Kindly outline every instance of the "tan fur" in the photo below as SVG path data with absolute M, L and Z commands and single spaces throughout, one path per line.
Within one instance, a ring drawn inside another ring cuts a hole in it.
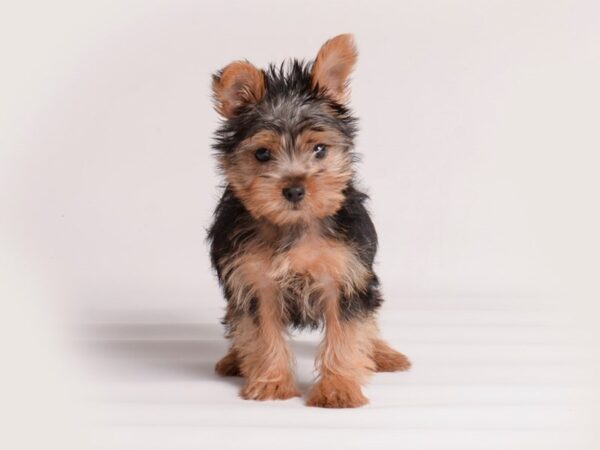
M 377 338 L 373 340 L 373 350 L 372 357 L 375 363 L 377 372 L 388 372 L 403 371 L 407 370 L 411 367 L 411 363 L 405 355 L 393 349 L 383 340 Z
M 265 92 L 265 83 L 263 73 L 247 61 L 237 61 L 227 65 L 218 78 L 213 81 L 212 87 L 216 110 L 223 116 L 227 118 L 233 117 L 237 109 L 247 103 L 253 102 L 256 103 L 262 98 Z
M 292 354 L 283 335 L 283 329 L 278 312 L 274 306 L 272 294 L 264 294 L 259 304 L 259 324 L 255 323 L 253 319 L 247 317 L 237 326 L 233 336 L 233 345 L 240 358 L 240 372 L 246 379 L 246 383 L 239 394 L 244 398 L 257 400 L 286 399 L 301 395 L 295 386 L 292 368 Z
M 238 352 L 233 346 L 228 352 L 215 366 L 215 370 L 219 375 L 224 376 L 240 376 L 242 375 L 240 367 L 240 360 Z
M 275 281 L 265 276 L 270 266 L 270 260 L 272 256 L 272 251 L 266 246 L 254 242 L 244 247 L 240 252 L 229 259 L 223 262 L 223 277 L 226 281 L 228 286 L 231 291 L 233 301 L 238 309 L 247 311 L 250 303 L 253 297 L 260 297 L 264 290 L 272 290 Z M 275 305 L 283 303 L 277 300 L 272 301 Z
M 309 228 L 289 251 L 277 252 L 265 242 L 253 241 L 225 266 L 224 275 L 232 292 L 232 300 L 241 309 L 247 309 L 251 297 L 259 297 L 259 326 L 247 317 L 236 328 L 233 334 L 233 347 L 239 358 L 240 371 L 248 380 L 241 396 L 254 399 L 283 398 L 296 394 L 290 368 L 291 355 L 282 333 L 286 324 L 282 290 L 296 287 L 296 298 L 305 314 L 312 318 L 323 316 L 325 323 L 325 338 L 319 353 L 317 365 L 321 375 L 308 404 L 332 407 L 354 407 L 366 403 L 359 387 L 376 368 L 373 356 L 377 328 L 372 320 L 342 320 L 339 315 L 339 299 L 343 293 L 349 295 L 364 289 L 369 274 L 353 251 L 340 242 L 324 238 L 318 230 Z M 226 356 L 218 367 L 219 373 L 227 373 L 233 359 Z M 308 300 L 313 293 L 318 293 L 318 302 L 311 304 Z M 273 238 L 269 231 L 265 231 L 265 237 Z M 295 279 L 300 285 L 292 286 Z
M 259 132 L 245 125 L 236 133 L 236 122 L 227 122 L 218 133 L 219 164 L 228 184 L 223 199 L 227 208 L 239 207 L 230 202 L 232 194 L 246 208 L 238 222 L 232 209 L 225 209 L 213 226 L 232 220 L 234 225 L 218 233 L 210 232 L 213 246 L 211 254 L 228 300 L 225 322 L 231 345 L 229 351 L 215 366 L 216 373 L 225 376 L 244 376 L 245 384 L 240 393 L 243 398 L 257 400 L 286 399 L 300 395 L 293 378 L 293 357 L 287 342 L 287 325 L 303 327 L 324 325 L 324 338 L 320 346 L 316 363 L 319 375 L 307 401 L 307 405 L 334 408 L 356 407 L 368 403 L 360 388 L 374 371 L 406 370 L 411 362 L 379 338 L 374 313 L 381 300 L 376 278 L 371 271 L 371 247 L 361 260 L 362 245 L 370 245 L 371 229 L 363 240 L 345 236 L 346 215 L 331 219 L 342 208 L 353 175 L 353 138 L 355 131 L 353 115 L 338 105 L 348 102 L 348 81 L 357 59 L 357 50 L 351 35 L 344 34 L 327 41 L 321 48 L 311 69 L 312 88 L 318 88 L 318 95 L 305 85 L 300 86 L 308 96 L 279 100 L 278 90 L 287 87 L 276 85 L 283 73 L 273 78 L 274 94 L 261 104 L 272 69 L 265 73 L 246 61 L 234 61 L 213 78 L 213 90 L 216 110 L 226 119 L 234 118 L 245 107 L 260 102 L 250 113 L 264 122 Z M 364 210 L 354 208 L 350 197 L 347 214 L 364 214 Z M 340 123 L 333 125 L 321 115 L 328 114 Z M 306 82 L 305 73 L 292 75 Z M 362 194 L 354 192 L 354 198 L 362 202 Z M 258 155 L 262 161 L 256 159 L 258 149 L 269 150 Z M 293 68 L 306 70 L 310 64 Z
M 360 384 L 355 380 L 351 378 L 345 378 L 333 374 L 322 378 L 312 389 L 309 397 L 306 403 L 309 406 L 328 408 L 352 408 L 362 406 L 369 402 L 362 392 Z
M 357 51 L 352 34 L 342 34 L 331 39 L 322 46 L 316 58 L 313 68 L 312 76 L 314 85 L 325 88 L 336 101 L 340 103 L 345 103 L 349 97 L 348 80 L 349 76 L 353 69 L 357 59 Z
M 275 270 L 274 275 L 277 280 L 284 280 L 288 274 L 293 273 L 308 275 L 317 285 L 319 289 L 323 291 L 329 288 L 329 284 L 334 284 L 339 290 L 347 295 L 363 290 L 366 284 L 369 273 L 353 250 L 339 241 L 325 238 L 316 230 L 308 230 L 304 235 L 294 246 L 290 251 L 276 258 L 273 265 Z
M 229 354 L 218 363 L 217 372 L 223 375 L 242 374 L 248 381 L 240 394 L 245 398 L 261 400 L 290 398 L 299 394 L 294 385 L 291 366 L 292 356 L 284 336 L 284 330 L 287 324 L 285 306 L 282 296 L 284 291 L 292 292 L 304 315 L 312 319 L 323 318 L 325 325 L 325 336 L 319 351 L 316 365 L 320 375 L 309 396 L 308 405 L 336 408 L 355 407 L 365 404 L 367 400 L 362 393 L 361 386 L 374 371 L 407 370 L 411 364 L 404 355 L 394 350 L 379 338 L 374 318 L 346 320 L 341 318 L 339 299 L 344 295 L 351 295 L 364 289 L 370 275 L 353 250 L 339 241 L 325 238 L 318 228 L 308 227 L 289 250 L 279 251 L 276 243 L 281 237 L 274 226 L 264 223 L 257 238 L 249 242 L 224 266 L 223 273 L 232 292 L 232 307 L 248 311 L 250 299 L 258 298 L 258 324 L 247 316 L 236 326 L 232 334 L 233 344 Z M 317 301 L 309 302 L 316 295 Z
M 234 154 L 220 161 L 220 166 L 237 197 L 241 199 L 252 215 L 259 220 L 263 218 L 274 224 L 281 225 L 300 223 L 310 223 L 317 219 L 329 216 L 338 211 L 344 200 L 343 191 L 353 175 L 351 155 L 347 152 L 345 139 L 339 132 L 332 130 L 318 132 L 309 130 L 298 136 L 294 148 L 289 148 L 292 144 L 286 141 L 285 135 L 278 135 L 271 131 L 262 131 L 242 142 Z M 303 182 L 306 189 L 306 196 L 301 205 L 292 205 L 282 196 L 282 190 L 292 182 Z M 260 148 L 269 148 L 274 158 L 271 162 L 261 163 L 255 159 L 254 152 Z M 315 160 L 313 153 L 313 146 L 319 143 L 328 145 L 328 156 L 322 160 Z
M 341 408 L 356 407 L 366 404 L 369 400 L 362 394 L 361 386 L 376 369 L 375 363 L 372 358 L 374 338 L 377 332 L 375 324 L 370 320 L 341 320 L 337 303 L 333 301 L 336 288 L 331 286 L 326 318 L 325 338 L 320 348 L 317 360 L 317 367 L 319 371 L 319 379 L 312 389 L 306 405 L 333 408 Z
M 293 293 L 307 317 L 314 319 L 323 314 L 323 308 L 320 301 L 310 305 L 309 299 L 316 293 L 321 293 L 333 283 L 341 294 L 350 296 L 364 289 L 370 274 L 361 262 L 354 250 L 339 241 L 328 239 L 322 236 L 318 229 L 307 229 L 300 240 L 288 251 L 278 253 L 276 245 L 277 236 L 269 224 L 263 224 L 263 240 L 257 239 L 248 243 L 233 257 L 223 262 L 223 276 L 232 293 L 232 300 L 238 309 L 247 311 L 252 297 L 259 297 L 262 290 L 276 286 L 279 300 L 274 302 L 278 314 L 283 316 L 285 303 L 280 298 L 285 291 Z M 317 298 L 323 298 L 322 293 Z

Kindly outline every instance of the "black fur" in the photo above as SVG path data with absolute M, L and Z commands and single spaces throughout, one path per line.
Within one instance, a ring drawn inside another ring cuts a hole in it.
M 293 137 L 306 128 L 313 128 L 324 125 L 337 129 L 349 139 L 353 139 L 357 131 L 357 121 L 348 108 L 333 101 L 320 89 L 311 85 L 310 64 L 295 59 L 277 66 L 272 65 L 264 72 L 266 91 L 264 98 L 257 104 L 249 104 L 239 109 L 234 117 L 224 122 L 217 132 L 213 147 L 218 153 L 227 154 L 232 152 L 241 141 L 263 129 L 268 129 L 281 133 L 288 133 Z M 335 115 L 331 115 L 328 111 L 333 111 Z
M 272 65 L 264 72 L 266 93 L 259 103 L 242 106 L 231 119 L 225 120 L 217 131 L 213 147 L 219 155 L 227 155 L 234 151 L 240 142 L 263 129 L 269 129 L 281 134 L 285 133 L 293 139 L 299 132 L 308 127 L 313 129 L 321 127 L 334 128 L 343 134 L 351 144 L 357 130 L 357 121 L 348 108 L 329 98 L 321 88 L 312 86 L 311 73 L 311 64 L 296 60 L 277 66 Z M 208 239 L 211 245 L 211 260 L 229 304 L 223 323 L 231 330 L 238 318 L 248 314 L 256 316 L 256 299 L 250 302 L 249 311 L 237 311 L 231 304 L 231 294 L 223 281 L 221 262 L 223 258 L 236 252 L 244 242 L 256 236 L 259 223 L 248 211 L 240 200 L 236 198 L 231 188 L 226 186 L 214 214 L 214 221 L 208 232 Z M 324 232 L 330 237 L 344 241 L 356 250 L 365 267 L 372 273 L 373 263 L 377 249 L 377 237 L 375 229 L 364 204 L 368 197 L 350 183 L 344 192 L 346 201 L 333 216 L 322 219 Z M 342 318 L 347 319 L 372 314 L 382 303 L 377 276 L 373 274 L 365 290 L 351 297 L 340 299 Z M 289 295 L 284 295 L 289 324 L 295 328 L 314 327 L 320 326 L 320 321 L 307 318 Z M 281 251 L 294 245 L 294 236 L 303 231 L 290 226 L 282 236 L 282 241 L 278 247 Z
M 343 317 L 347 319 L 360 315 L 366 315 L 381 307 L 382 299 L 379 289 L 379 281 L 373 270 L 373 265 L 378 245 L 377 233 L 368 212 L 364 205 L 367 195 L 357 190 L 352 185 L 345 191 L 346 199 L 344 204 L 332 220 L 335 225 L 336 235 L 350 244 L 358 253 L 364 265 L 369 269 L 373 276 L 368 285 L 366 290 L 352 297 L 346 297 L 341 300 L 340 305 Z
M 376 231 L 364 204 L 368 197 L 351 185 L 345 191 L 346 200 L 338 212 L 333 216 L 324 220 L 323 229 L 328 230 L 330 236 L 345 241 L 357 250 L 363 264 L 372 272 L 374 260 L 378 244 Z M 211 244 L 211 262 L 222 282 L 220 261 L 225 257 L 234 253 L 242 246 L 243 242 L 255 236 L 259 224 L 233 194 L 227 187 L 215 211 L 214 221 L 208 232 L 208 238 Z M 366 290 L 354 296 L 341 299 L 340 306 L 343 319 L 349 319 L 360 316 L 367 316 L 379 308 L 382 302 L 377 275 L 373 274 Z M 285 298 L 290 325 L 296 328 L 316 328 L 322 323 L 305 317 L 291 298 Z M 251 301 L 248 312 L 229 309 L 223 323 L 228 326 L 237 318 L 247 313 L 253 316 L 256 312 L 256 301 Z M 230 301 L 230 293 L 226 284 L 221 282 L 225 298 Z M 293 236 L 291 236 L 289 245 L 293 245 Z

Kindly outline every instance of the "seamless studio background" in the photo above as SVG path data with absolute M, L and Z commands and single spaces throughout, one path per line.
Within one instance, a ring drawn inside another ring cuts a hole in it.
M 222 449 L 235 444 L 218 418 L 231 416 L 241 428 L 250 412 L 265 420 L 247 428 L 247 448 L 258 444 L 278 408 L 290 409 L 290 421 L 311 416 L 301 402 L 251 407 L 236 398 L 237 385 L 204 377 L 204 388 L 153 367 L 113 368 L 140 355 L 162 360 L 208 352 L 207 368 L 225 346 L 217 324 L 224 304 L 209 265 L 205 237 L 220 185 L 209 144 L 218 120 L 210 101 L 210 75 L 234 59 L 248 59 L 258 67 L 290 57 L 313 58 L 324 40 L 343 32 L 354 32 L 361 53 L 352 83 L 352 106 L 361 120 L 357 149 L 363 157 L 358 169 L 381 240 L 377 265 L 387 302 L 382 312 L 385 335 L 407 345 L 414 360 L 424 359 L 425 371 L 383 379 L 382 385 L 410 381 L 387 412 L 377 411 L 377 399 L 388 395 L 375 384 L 371 407 L 349 416 L 317 416 L 323 439 L 354 449 L 374 440 L 373 430 L 328 440 L 326 428 L 378 419 L 383 430 L 377 439 L 383 449 L 404 441 L 408 448 L 558 448 L 567 440 L 583 450 L 599 443 L 591 425 L 597 422 L 597 343 L 599 226 L 600 6 L 594 1 L 452 2 L 227 1 L 223 2 L 64 1 L 16 2 L 0 6 L 0 297 L 2 301 L 6 423 L 4 437 L 30 449 L 48 441 L 72 448 L 197 448 L 201 441 Z M 426 363 L 444 353 L 435 343 L 456 339 L 455 353 L 474 368 L 465 379 L 453 372 L 455 384 L 481 388 L 449 395 L 456 386 L 428 377 L 438 369 Z M 511 355 L 529 344 L 545 344 L 501 366 L 514 365 L 514 375 L 488 380 L 494 345 L 506 345 L 513 336 L 512 347 L 498 352 Z M 212 421 L 193 414 L 211 401 L 225 412 Z M 562 360 L 578 374 L 575 378 L 551 378 Z M 527 368 L 548 351 L 547 365 L 527 376 Z M 557 416 L 519 408 L 518 398 L 536 411 L 555 408 Z M 195 404 L 169 409 L 162 402 L 192 400 Z M 473 359 L 471 344 L 492 343 Z M 540 395 L 535 380 L 554 379 Z M 564 436 L 551 434 L 554 424 L 565 424 Z M 499 385 L 512 387 L 502 404 Z M 88 360 L 100 348 L 108 357 Z M 126 346 L 147 339 L 149 347 Z M 212 348 L 197 344 L 208 335 Z M 126 342 L 116 350 L 105 342 Z M 524 385 L 512 381 L 524 372 Z M 272 434 L 274 443 L 289 434 Z

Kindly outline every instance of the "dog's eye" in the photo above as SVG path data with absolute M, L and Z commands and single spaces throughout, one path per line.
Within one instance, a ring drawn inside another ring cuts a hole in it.
M 317 159 L 322 159 L 326 156 L 327 152 L 327 146 L 324 144 L 318 144 L 314 146 L 313 151 Z
M 270 160 L 271 158 L 271 152 L 266 148 L 260 148 L 255 151 L 255 156 L 258 161 L 262 162 L 266 162 Z

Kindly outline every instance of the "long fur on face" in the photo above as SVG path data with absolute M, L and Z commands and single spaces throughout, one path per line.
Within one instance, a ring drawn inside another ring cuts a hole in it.
M 225 121 L 218 131 L 214 147 L 218 155 L 219 164 L 231 189 L 256 219 L 264 219 L 278 225 L 300 222 L 306 223 L 332 215 L 339 209 L 344 199 L 343 192 L 353 177 L 353 139 L 356 132 L 356 120 L 345 106 L 338 104 L 326 95 L 326 91 L 313 84 L 310 69 L 311 65 L 294 60 L 278 67 L 272 66 L 263 73 L 265 92 L 259 102 L 250 102 L 238 110 L 238 114 Z M 282 196 L 282 189 L 294 182 L 303 183 L 306 189 L 306 198 L 298 205 L 292 205 Z M 255 151 L 262 148 L 270 150 L 272 160 L 260 163 L 255 157 Z M 327 149 L 327 156 L 322 159 L 315 158 L 314 147 L 323 143 Z

